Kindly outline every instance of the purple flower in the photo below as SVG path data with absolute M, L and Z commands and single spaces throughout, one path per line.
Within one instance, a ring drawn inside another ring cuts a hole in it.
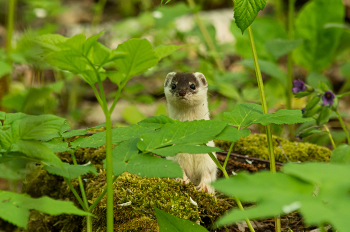
M 331 91 L 326 91 L 324 95 L 322 96 L 322 100 L 324 105 L 332 105 L 334 101 L 332 100 L 336 97 L 335 96 Z
M 293 83 L 293 87 L 292 89 L 293 93 L 297 93 L 299 92 L 306 91 L 307 89 L 307 88 L 304 83 L 303 81 L 299 80 L 294 80 Z

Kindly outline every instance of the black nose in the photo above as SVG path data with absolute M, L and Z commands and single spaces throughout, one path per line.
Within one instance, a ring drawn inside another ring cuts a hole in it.
M 185 96 L 186 95 L 186 91 L 179 91 L 179 95 L 181 96 Z

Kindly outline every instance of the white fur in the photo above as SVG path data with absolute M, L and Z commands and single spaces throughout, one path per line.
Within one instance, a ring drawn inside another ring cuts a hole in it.
M 199 81 L 200 85 L 195 87 L 199 90 L 196 94 L 186 94 L 184 101 L 175 96 L 171 93 L 169 87 L 165 87 L 164 90 L 167 101 L 168 109 L 170 118 L 177 119 L 181 121 L 203 120 L 209 120 L 209 114 L 207 96 L 207 85 L 203 85 L 201 81 Z M 190 181 L 197 185 L 199 190 L 206 190 L 210 193 L 214 193 L 215 189 L 208 184 L 216 179 L 217 171 L 217 167 L 208 154 L 196 154 L 180 153 L 175 156 L 168 158 L 179 163 L 180 167 L 184 170 L 183 180 L 186 184 Z M 165 83 L 168 79 L 172 80 L 176 73 L 172 72 L 167 75 Z M 215 147 L 214 141 L 209 141 L 206 145 Z M 203 74 L 199 73 L 194 73 L 198 80 L 201 75 L 205 78 Z

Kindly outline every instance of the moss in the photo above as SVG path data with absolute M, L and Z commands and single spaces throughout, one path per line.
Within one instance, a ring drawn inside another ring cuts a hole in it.
M 115 206 L 114 211 L 115 223 L 115 227 L 114 231 L 154 231 L 158 226 L 153 208 L 153 205 L 167 212 L 180 218 L 191 220 L 209 228 L 214 221 L 234 205 L 234 200 L 221 194 L 214 197 L 206 193 L 197 191 L 193 184 L 186 185 L 172 179 L 164 178 L 153 178 L 141 177 L 127 173 L 122 173 L 114 183 L 114 198 Z M 24 184 L 23 192 L 35 197 L 39 197 L 46 195 L 55 199 L 60 199 L 73 201 L 77 207 L 81 207 L 77 201 L 62 177 L 49 174 L 39 166 L 27 179 Z M 99 195 L 106 187 L 106 180 L 105 171 L 101 168 L 103 158 L 105 160 L 105 147 L 95 148 L 84 148 L 76 151 L 77 163 L 82 164 L 91 161 L 98 171 L 98 176 L 91 174 L 84 175 L 82 178 L 86 180 L 84 183 L 88 200 L 91 205 Z M 86 221 L 84 217 L 63 214 L 58 216 L 52 216 L 32 210 L 27 231 L 68 231 L 72 232 L 84 230 Z M 106 196 L 101 201 L 95 208 L 93 212 L 97 217 L 93 219 L 93 231 L 106 231 Z M 64 152 L 56 154 L 65 162 L 72 163 L 70 153 Z M 79 194 L 80 192 L 77 179 L 75 179 L 70 182 Z M 130 201 L 133 203 L 129 206 L 122 206 L 118 205 Z M 190 196 L 198 205 L 198 207 L 190 203 Z
M 315 161 L 329 162 L 330 158 L 331 152 L 328 148 L 320 146 L 314 144 L 299 142 L 291 142 L 287 140 L 280 138 L 276 136 L 273 136 L 273 140 L 274 152 L 277 162 L 287 162 L 285 155 L 288 157 L 290 161 L 294 162 L 297 161 L 301 161 L 301 162 L 314 160 Z M 233 152 L 243 155 L 246 155 L 267 160 L 268 160 L 268 154 L 267 143 L 265 134 L 253 134 L 246 137 L 241 137 L 239 141 L 235 143 L 233 148 Z M 225 150 L 228 150 L 231 143 L 226 141 L 215 141 L 216 145 L 217 146 Z M 282 151 L 276 139 L 278 139 L 285 154 Z

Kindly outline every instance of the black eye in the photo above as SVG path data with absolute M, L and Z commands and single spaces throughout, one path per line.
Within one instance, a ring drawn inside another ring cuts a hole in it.
M 194 90 L 196 88 L 194 84 L 192 84 L 191 83 L 190 88 Z
M 175 89 L 176 88 L 176 84 L 173 84 L 172 87 L 172 89 Z

